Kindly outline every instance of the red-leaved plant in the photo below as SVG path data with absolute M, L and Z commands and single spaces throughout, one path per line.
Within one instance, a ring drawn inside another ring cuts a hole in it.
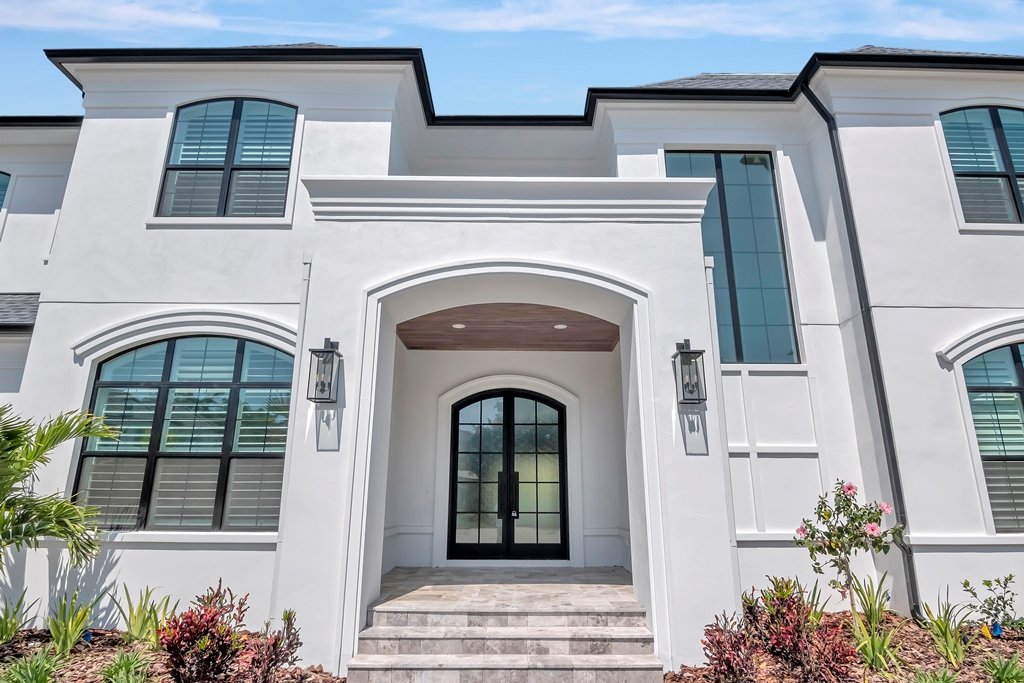
M 799 582 L 786 578 L 769 577 L 769 586 L 759 592 L 751 591 L 742 596 L 743 620 L 752 641 L 794 671 L 801 683 L 829 683 L 845 679 L 857 654 L 841 628 L 822 624 L 823 605 L 817 602 L 817 591 L 807 592 Z
M 750 634 L 740 619 L 724 614 L 715 617 L 715 622 L 706 626 L 704 630 L 704 637 L 701 642 L 707 662 L 707 672 L 714 683 L 750 683 L 755 680 L 756 667 L 753 659 L 754 649 Z
M 251 683 L 272 683 L 276 670 L 282 667 L 294 665 L 298 660 L 297 652 L 302 644 L 296 624 L 296 613 L 292 610 L 285 610 L 282 616 L 282 629 L 270 631 L 270 622 L 266 621 L 262 631 L 249 637 L 239 658 L 239 667 L 243 678 Z
M 240 632 L 247 609 L 248 594 L 238 598 L 219 581 L 217 585 L 195 599 L 191 608 L 166 620 L 159 632 L 160 645 L 168 653 L 168 666 L 171 677 L 177 683 L 200 683 L 225 679 L 231 666 L 236 660 L 244 644 Z

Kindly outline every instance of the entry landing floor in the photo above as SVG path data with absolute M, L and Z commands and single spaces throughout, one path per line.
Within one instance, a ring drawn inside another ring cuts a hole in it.
M 635 609 L 637 605 L 630 572 L 618 567 L 570 568 L 448 568 L 398 567 L 382 577 L 381 594 L 377 604 L 392 609 L 460 611 L 471 612 L 529 612 L 555 609 L 565 612 L 596 612 Z

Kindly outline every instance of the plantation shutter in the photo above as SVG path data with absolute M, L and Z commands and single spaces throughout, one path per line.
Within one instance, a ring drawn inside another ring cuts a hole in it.
M 1000 148 L 992 110 L 988 108 L 975 108 L 946 113 L 941 116 L 942 127 L 957 186 L 965 221 L 987 223 L 1012 223 L 1020 220 L 1009 173 Z M 1021 113 L 1000 109 L 1000 119 L 1006 137 L 1010 136 L 1005 124 L 1008 119 L 1012 127 L 1018 124 L 1013 116 L 1002 116 L 1003 111 L 1013 114 Z M 1020 130 L 1014 129 L 1013 135 L 1021 135 L 1024 131 L 1023 126 Z M 1024 147 L 1018 147 L 1019 153 L 1024 157 Z
M 1024 388 L 1021 376 L 1021 346 L 1009 346 L 993 350 L 964 364 L 964 376 L 970 390 L 969 397 L 975 431 L 981 457 L 995 529 L 1002 532 L 1016 532 L 1024 530 Z

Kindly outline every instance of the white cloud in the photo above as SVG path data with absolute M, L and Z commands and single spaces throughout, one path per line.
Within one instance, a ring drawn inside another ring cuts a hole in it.
M 191 30 L 234 33 L 303 39 L 356 42 L 377 40 L 391 34 L 391 30 L 383 26 L 315 21 L 281 20 L 265 16 L 233 16 L 217 12 L 207 0 L 27 0 L 0 0 L 0 29 L 16 29 L 38 31 L 74 31 L 112 35 L 139 41 L 141 31 L 160 32 L 177 30 L 177 42 L 181 44 L 180 31 Z M 234 2 L 236 10 L 247 5 L 255 9 L 250 3 Z M 159 36 L 149 35 L 149 41 L 158 40 Z
M 925 0 L 773 0 L 502 0 L 487 2 L 403 0 L 374 13 L 381 20 L 451 31 L 481 32 L 565 31 L 595 38 L 681 38 L 708 35 L 722 35 L 779 38 L 821 39 L 837 35 L 858 35 L 911 39 L 946 40 L 998 40 L 1024 37 L 1024 3 L 1019 0 L 955 0 L 932 2 Z

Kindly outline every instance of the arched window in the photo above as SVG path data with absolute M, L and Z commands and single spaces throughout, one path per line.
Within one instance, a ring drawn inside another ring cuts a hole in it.
M 1002 532 L 1024 532 L 1024 366 L 1022 362 L 1024 344 L 1014 344 L 989 351 L 965 363 L 963 367 L 978 445 L 980 450 L 993 516 L 995 529 Z
M 111 529 L 274 530 L 278 525 L 293 362 L 291 355 L 258 343 L 234 338 L 197 336 L 166 340 L 142 346 L 101 363 L 92 398 L 92 410 L 121 432 L 118 440 L 90 439 L 85 443 L 76 488 L 83 503 L 99 508 L 99 526 Z
M 4 208 L 4 204 L 10 181 L 10 175 L 2 172 L 0 172 L 0 209 Z
M 941 121 L 965 221 L 971 223 L 1020 223 L 1024 218 L 1024 110 L 995 107 L 979 107 L 953 111 L 942 114 Z
M 222 216 L 279 217 L 284 216 L 297 108 L 289 105 L 254 99 L 224 99 L 203 102 L 178 108 L 175 120 L 158 212 L 159 216 Z

